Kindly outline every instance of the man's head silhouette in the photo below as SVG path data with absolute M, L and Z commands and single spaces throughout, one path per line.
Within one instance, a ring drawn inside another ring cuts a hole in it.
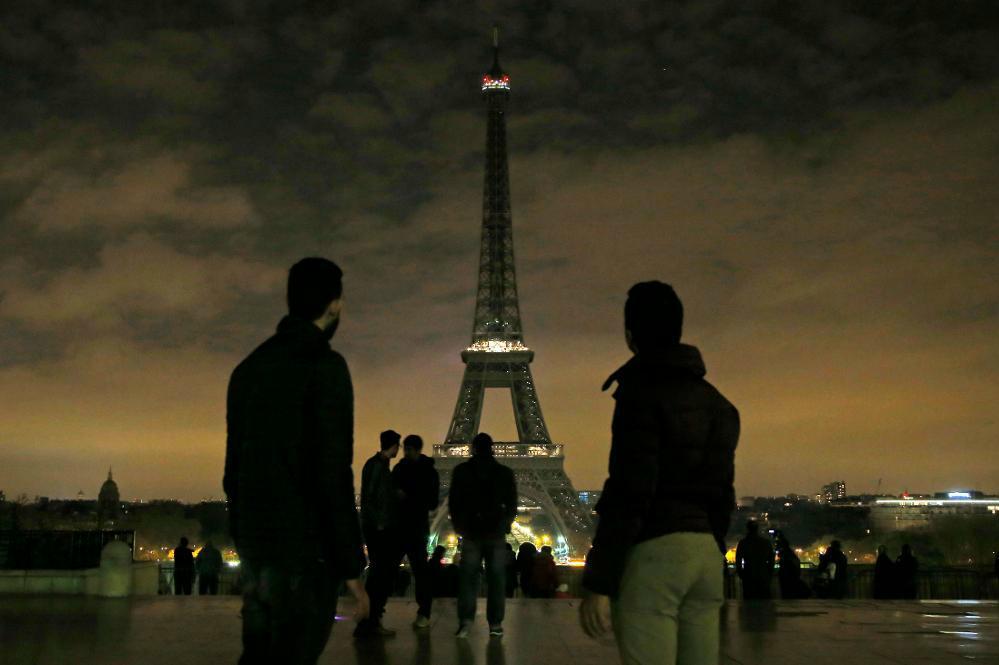
M 380 440 L 380 449 L 382 454 L 389 459 L 394 459 L 397 455 L 399 450 L 401 435 L 392 429 L 381 432 L 379 436 Z
M 680 343 L 683 320 L 683 305 L 671 285 L 658 281 L 638 282 L 629 290 L 624 312 L 626 335 L 629 347 L 635 352 L 647 352 L 670 347 Z
M 316 257 L 309 257 L 299 261 L 290 268 L 287 286 L 287 302 L 289 314 L 312 322 L 322 329 L 328 338 L 332 338 L 339 324 L 342 307 L 342 271 L 335 263 L 327 259 Z
M 493 443 L 493 439 L 488 433 L 480 432 L 473 438 L 471 446 L 472 448 L 472 454 L 475 456 L 491 456 L 493 453 L 492 449 Z
M 404 457 L 407 459 L 414 460 L 419 458 L 423 447 L 423 441 L 421 437 L 415 434 L 409 434 L 403 440 L 403 447 Z

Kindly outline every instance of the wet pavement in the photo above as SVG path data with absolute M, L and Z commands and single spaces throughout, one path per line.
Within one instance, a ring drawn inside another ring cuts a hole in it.
M 857 665 L 955 663 L 979 662 L 999 665 L 999 605 L 994 601 L 830 601 L 808 600 L 753 604 L 729 602 L 723 610 L 722 663 L 729 665 Z M 239 652 L 239 598 L 168 597 L 116 600 L 79 597 L 32 597 L 0 596 L 0 665 L 163 665 L 236 662 Z M 454 600 L 437 601 L 431 629 L 417 633 L 408 627 L 415 613 L 415 604 L 402 599 L 390 602 L 385 624 L 399 630 L 395 638 L 357 643 L 351 638 L 352 622 L 339 623 L 320 662 L 329 665 L 601 665 L 620 662 L 611 642 L 596 643 L 583 635 L 576 622 L 577 600 L 514 600 L 509 602 L 504 639 L 490 639 L 481 617 L 469 640 L 455 640 Z M 350 612 L 347 602 L 340 611 Z

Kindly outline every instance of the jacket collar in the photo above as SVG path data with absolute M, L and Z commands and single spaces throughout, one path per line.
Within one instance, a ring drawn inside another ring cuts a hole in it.
M 644 371 L 655 373 L 668 372 L 677 372 L 686 373 L 698 378 L 705 376 L 706 369 L 699 351 L 695 346 L 684 344 L 678 344 L 670 347 L 634 355 L 631 359 L 609 376 L 602 386 L 602 390 L 606 391 L 612 384 Z
M 322 330 L 312 322 L 300 317 L 292 315 L 287 315 L 282 318 L 277 327 L 277 333 L 301 340 L 304 344 L 315 345 L 323 345 L 328 346 L 328 342 Z

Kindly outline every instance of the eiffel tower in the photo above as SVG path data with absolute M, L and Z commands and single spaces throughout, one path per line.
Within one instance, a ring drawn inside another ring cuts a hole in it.
M 494 58 L 492 68 L 482 78 L 481 89 L 488 111 L 482 231 L 477 293 L 471 344 L 461 354 L 465 370 L 450 428 L 444 443 L 435 446 L 434 454 L 441 477 L 442 497 L 446 497 L 453 467 L 469 458 L 471 441 L 478 432 L 486 388 L 505 388 L 510 390 L 518 436 L 517 442 L 494 442 L 494 454 L 515 472 L 521 503 L 544 514 L 555 528 L 553 547 L 562 556 L 582 557 L 589 550 L 592 525 L 589 510 L 582 506 L 564 468 L 563 446 L 552 442 L 542 414 L 530 367 L 535 353 L 524 344 L 516 285 L 505 119 L 511 81 L 499 64 L 498 30 L 494 28 L 493 41 Z M 447 517 L 446 500 L 438 509 L 432 528 L 434 543 Z

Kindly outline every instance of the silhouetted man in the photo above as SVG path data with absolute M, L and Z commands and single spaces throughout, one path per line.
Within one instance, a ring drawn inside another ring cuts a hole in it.
M 536 546 L 528 541 L 520 544 L 517 555 L 517 568 L 520 579 L 520 586 L 523 597 L 531 597 L 533 594 L 533 577 L 534 561 L 538 553 Z
M 362 471 L 361 504 L 361 521 L 370 564 L 365 585 L 370 599 L 370 613 L 368 619 L 359 623 L 354 632 L 355 637 L 392 637 L 396 632 L 382 626 L 381 621 L 387 600 L 396 582 L 401 555 L 400 537 L 398 531 L 399 496 L 390 469 L 390 461 L 398 455 L 401 435 L 391 429 L 380 433 L 380 448 L 365 464 Z
M 895 566 L 899 597 L 903 599 L 917 599 L 917 586 L 918 560 L 913 556 L 910 545 L 904 544 L 902 547 L 900 556 L 896 559 Z
M 873 586 L 873 598 L 878 599 L 891 599 L 897 596 L 896 584 L 895 565 L 891 558 L 887 554 L 887 550 L 884 545 L 880 545 L 877 550 L 878 554 L 875 564 Z
M 429 534 L 429 512 L 436 510 L 439 502 L 440 486 L 439 477 L 432 458 L 422 454 L 423 441 L 421 437 L 410 434 L 403 441 L 404 458 L 394 467 L 392 474 L 399 496 L 400 505 L 399 510 L 400 521 L 399 532 L 402 553 L 408 558 L 414 579 L 418 613 L 413 625 L 417 630 L 430 627 L 433 593 L 428 575 L 428 559 L 427 546 Z
M 454 468 L 449 496 L 449 510 L 455 530 L 462 537 L 459 567 L 458 613 L 459 625 L 456 637 L 467 638 L 476 613 L 476 604 L 483 561 L 485 561 L 487 588 L 487 616 L 490 636 L 499 637 L 503 635 L 502 624 L 505 612 L 505 583 L 507 554 L 505 538 L 517 514 L 517 490 L 513 471 L 495 460 L 492 449 L 493 439 L 486 433 L 478 433 L 472 441 L 472 458 Z
M 758 530 L 758 524 L 754 521 L 746 521 L 746 536 L 738 543 L 735 556 L 736 571 L 742 583 L 743 596 L 745 600 L 771 599 L 771 582 L 774 565 L 774 552 L 769 539 L 761 536 Z
M 781 598 L 786 599 L 800 599 L 807 598 L 811 592 L 801 578 L 801 564 L 799 558 L 787 539 L 782 533 L 778 532 L 776 538 L 777 552 L 780 558 L 778 572 L 778 579 L 780 588 Z
M 342 579 L 357 602 L 356 617 L 367 616 L 367 596 L 358 579 L 364 564 L 353 486 L 353 390 L 346 361 L 328 345 L 341 319 L 342 272 L 331 260 L 307 257 L 290 269 L 287 287 L 288 315 L 281 320 L 275 333 L 235 368 L 229 383 L 227 414 L 228 433 L 224 485 L 228 500 L 231 533 L 240 556 L 243 591 L 243 652 L 239 665 L 262 663 L 314 664 L 324 648 L 333 625 L 338 589 Z
M 193 552 L 188 546 L 189 541 L 186 537 L 182 537 L 179 542 L 179 546 L 174 549 L 174 575 L 175 595 L 191 595 L 195 571 Z
M 538 598 L 554 598 L 558 582 L 557 569 L 551 546 L 543 546 L 535 558 L 534 562 L 532 579 L 533 597 Z
M 195 564 L 198 576 L 199 595 L 218 595 L 219 581 L 223 565 L 223 559 L 221 553 L 209 539 L 196 557 Z
M 631 287 L 625 307 L 625 339 L 634 356 L 605 382 L 604 390 L 617 381 L 608 477 L 596 509 L 599 519 L 593 546 L 587 558 L 583 584 L 590 593 L 581 604 L 581 624 L 588 635 L 596 637 L 608 632 L 612 610 L 620 654 L 625 665 L 672 663 L 716 665 L 719 655 L 719 609 L 723 600 L 723 568 L 724 538 L 734 506 L 734 455 L 739 433 L 738 411 L 704 378 L 705 368 L 697 348 L 680 343 L 683 317 L 683 306 L 671 287 L 660 282 L 644 282 Z
M 848 561 L 846 556 L 842 549 L 841 543 L 837 540 L 833 540 L 830 544 L 829 548 L 826 554 L 829 562 L 829 566 L 832 570 L 830 577 L 830 597 L 836 599 L 842 599 L 846 597 L 849 589 L 848 576 Z

